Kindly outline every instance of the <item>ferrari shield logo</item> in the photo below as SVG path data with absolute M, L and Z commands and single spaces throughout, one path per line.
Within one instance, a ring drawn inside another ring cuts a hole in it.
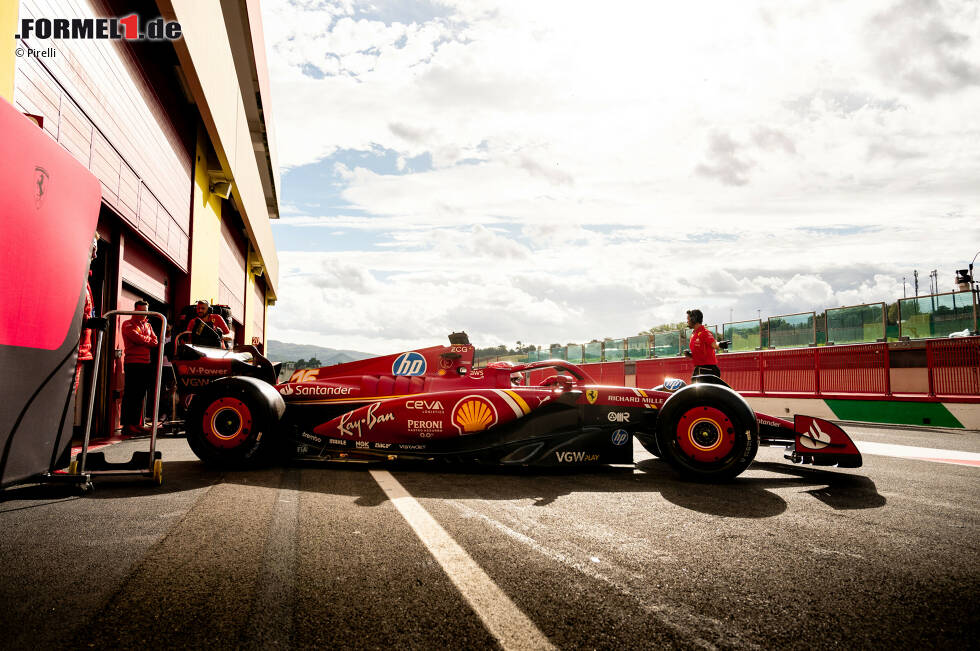
M 587 389 L 586 392 L 586 397 L 589 403 L 594 405 L 598 398 L 598 390 L 594 389 Z
M 46 198 L 48 187 L 49 173 L 42 167 L 36 165 L 34 176 L 34 194 L 35 206 L 39 209 Z

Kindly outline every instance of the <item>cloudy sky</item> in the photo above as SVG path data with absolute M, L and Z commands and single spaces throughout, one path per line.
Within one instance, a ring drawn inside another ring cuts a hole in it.
M 478 346 L 523 342 L 544 345 L 632 335 L 657 324 L 680 321 L 689 307 L 702 307 L 709 324 L 901 298 L 904 277 L 919 269 L 921 294 L 928 292 L 930 270 L 938 269 L 940 291 L 952 290 L 954 269 L 965 267 L 980 248 L 980 14 L 978 2 L 917 0 L 788 2 L 609 2 L 452 0 L 343 2 L 262 0 L 282 182 L 282 219 L 273 225 L 281 266 L 279 301 L 269 315 L 270 338 L 381 353 L 445 342 L 447 332 L 464 329 Z

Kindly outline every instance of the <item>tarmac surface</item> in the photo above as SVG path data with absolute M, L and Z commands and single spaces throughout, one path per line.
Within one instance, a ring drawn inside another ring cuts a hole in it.
M 310 464 L 235 473 L 206 470 L 182 439 L 163 438 L 164 483 L 101 481 L 94 492 L 81 497 L 65 487 L 25 486 L 0 492 L 0 627 L 3 649 L 172 647 L 245 648 L 484 648 L 827 648 L 831 647 L 976 648 L 980 623 L 980 467 L 865 453 L 863 468 L 847 470 L 792 466 L 777 448 L 763 448 L 752 467 L 732 484 L 690 484 L 636 444 L 636 466 L 560 472 L 432 468 L 418 465 Z M 980 433 L 846 426 L 855 441 L 980 454 Z M 106 448 L 110 460 L 123 460 L 149 442 L 134 439 Z

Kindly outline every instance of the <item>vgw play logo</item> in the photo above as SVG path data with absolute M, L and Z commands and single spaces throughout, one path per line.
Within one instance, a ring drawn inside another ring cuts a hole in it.
M 427 367 L 425 358 L 419 353 L 414 351 L 403 353 L 394 360 L 392 367 L 392 374 L 396 376 L 421 376 L 425 374 Z

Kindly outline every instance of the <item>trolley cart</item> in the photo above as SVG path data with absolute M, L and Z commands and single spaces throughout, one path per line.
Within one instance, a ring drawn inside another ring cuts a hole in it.
M 163 360 L 165 342 L 162 334 L 166 331 L 167 319 L 162 313 L 150 311 L 135 311 L 113 310 L 105 313 L 97 337 L 96 350 L 93 377 L 97 377 L 103 335 L 110 322 L 115 324 L 115 317 L 134 315 L 159 318 L 161 322 L 161 334 L 159 338 L 157 364 L 154 389 L 154 398 L 149 452 L 135 451 L 128 462 L 108 462 L 103 452 L 89 453 L 90 431 L 94 401 L 95 389 L 91 392 L 89 402 L 86 409 L 84 438 L 81 451 L 76 459 L 69 467 L 69 474 L 96 476 L 141 476 L 149 478 L 157 485 L 163 484 L 162 454 L 156 450 L 156 443 Z

